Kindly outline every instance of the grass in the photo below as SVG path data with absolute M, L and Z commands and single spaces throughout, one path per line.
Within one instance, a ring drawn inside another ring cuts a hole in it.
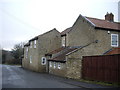
M 119 83 L 115 83 L 105 82 L 99 81 L 89 80 L 81 79 L 77 81 L 79 81 L 89 83 L 93 84 L 97 84 L 107 86 L 120 87 L 120 81 Z

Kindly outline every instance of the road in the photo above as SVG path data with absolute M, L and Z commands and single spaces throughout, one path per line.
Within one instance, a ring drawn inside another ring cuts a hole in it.
M 3 73 L 2 78 L 2 88 L 80 88 L 80 87 L 68 84 L 61 81 L 62 80 L 58 78 L 54 78 L 54 76 L 52 75 L 40 73 L 33 72 L 22 68 L 19 66 L 18 66 L 2 65 L 2 71 L 3 69 L 2 73 L 3 71 L 2 75 Z
M 86 90 L 90 89 L 97 90 L 97 88 L 108 88 L 110 89 L 114 87 L 100 85 L 96 84 L 93 84 L 82 82 L 69 79 L 67 79 L 56 76 L 45 73 L 41 73 L 33 72 L 29 70 L 23 69 L 23 68 L 19 66 L 3 65 L 0 64 L 0 67 L 2 67 L 2 88 L 76 88 L 80 90 Z

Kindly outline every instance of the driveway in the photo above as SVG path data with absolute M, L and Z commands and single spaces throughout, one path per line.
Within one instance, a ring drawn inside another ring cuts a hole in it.
M 75 81 L 70 79 L 67 79 L 56 76 L 43 73 L 39 73 L 30 71 L 22 68 L 19 66 L 3 65 L 2 66 L 2 88 L 78 88 L 82 90 L 84 90 L 94 88 L 110 88 L 112 87 L 108 87 L 95 84 L 91 84 L 80 82 Z

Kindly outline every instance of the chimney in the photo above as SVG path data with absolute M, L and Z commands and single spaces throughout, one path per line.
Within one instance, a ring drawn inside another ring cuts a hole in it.
M 111 12 L 110 15 L 107 11 L 107 14 L 105 16 L 105 20 L 107 20 L 111 22 L 114 22 L 114 16 Z

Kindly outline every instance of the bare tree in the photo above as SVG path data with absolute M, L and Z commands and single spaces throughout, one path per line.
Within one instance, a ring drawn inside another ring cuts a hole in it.
M 14 59 L 14 64 L 21 64 L 21 58 L 23 55 L 23 49 L 24 43 L 19 43 L 21 44 L 16 44 L 12 50 L 12 54 L 15 60 Z

